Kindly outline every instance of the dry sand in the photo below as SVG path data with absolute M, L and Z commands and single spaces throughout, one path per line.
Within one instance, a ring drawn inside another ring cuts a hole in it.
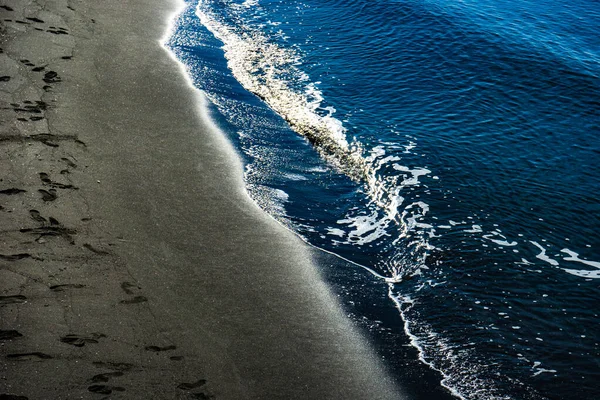
M 0 0 L 0 20 L 0 338 L 0 399 L 211 399 L 385 399 L 402 398 L 370 348 L 343 313 L 311 261 L 313 251 L 257 208 L 248 198 L 243 187 L 241 166 L 230 146 L 201 113 L 199 94 L 190 88 L 176 63 L 159 44 L 170 16 L 179 5 L 171 1 L 145 0 Z

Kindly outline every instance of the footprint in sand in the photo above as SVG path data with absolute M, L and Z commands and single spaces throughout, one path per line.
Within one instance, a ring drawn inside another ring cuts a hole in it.
M 7 296 L 0 296 L 0 306 L 8 305 L 13 304 L 18 304 L 25 303 L 27 299 L 26 296 L 20 295 L 11 295 Z
M 20 353 L 10 354 L 6 355 L 6 358 L 9 359 L 21 361 L 27 361 L 47 359 L 52 359 L 53 357 L 47 354 L 40 352 L 31 352 L 29 353 Z
M 182 383 L 178 385 L 178 388 L 184 390 L 188 390 L 186 391 L 192 390 L 203 386 L 208 382 L 204 379 L 201 379 L 193 383 Z
M 28 397 L 9 394 L 0 394 L 0 400 L 29 400 Z
M 84 243 L 86 244 L 83 244 L 83 247 L 96 254 L 101 255 L 106 255 L 111 254 L 107 251 L 103 250 L 95 248 L 95 247 L 88 243 Z
M 60 292 L 64 291 L 68 289 L 81 289 L 86 287 L 86 285 L 80 284 L 61 284 L 57 285 L 54 285 L 49 287 L 49 289 L 55 292 Z
M 68 167 L 73 168 L 77 168 L 77 165 L 73 162 L 67 158 L 63 157 L 61 160 L 66 163 Z
M 98 383 L 102 382 L 104 383 L 108 382 L 111 378 L 115 377 L 119 377 L 124 375 L 124 373 L 120 371 L 115 371 L 117 372 L 112 372 L 100 374 L 94 376 L 89 380 L 93 383 Z
M 137 285 L 133 284 L 129 282 L 121 282 L 121 288 L 126 294 L 130 295 L 134 295 L 141 291 L 141 287 Z M 149 301 L 145 296 L 138 295 L 130 299 L 120 301 L 121 304 L 135 304 Z
M 206 394 L 202 392 L 200 393 L 193 393 L 191 394 L 192 398 L 197 399 L 203 400 L 207 400 L 214 399 L 215 397 L 211 395 Z
M 88 391 L 89 391 L 93 393 L 104 394 L 111 394 L 113 391 L 117 391 L 121 392 L 125 391 L 125 388 L 121 387 L 117 387 L 106 385 L 92 385 L 88 387 Z
M 128 363 L 120 363 L 108 362 L 96 361 L 92 363 L 94 364 L 93 365 L 98 368 L 103 368 L 110 369 L 118 371 L 128 371 L 134 368 L 136 366 L 135 365 Z
M 134 304 L 146 302 L 149 300 L 144 296 L 135 296 L 135 297 L 131 299 L 125 300 L 120 301 L 121 304 Z
M 129 295 L 133 295 L 141 289 L 138 285 L 135 285 L 129 282 L 125 282 L 127 281 L 121 283 L 121 287 L 124 292 Z
M 67 30 L 64 28 L 57 28 L 55 29 L 50 29 L 46 30 L 46 32 L 58 35 L 67 35 L 69 34 Z
M 78 347 L 82 347 L 88 344 L 96 344 L 100 338 L 105 338 L 106 335 L 99 333 L 94 333 L 88 336 L 82 336 L 74 334 L 70 334 L 60 338 L 60 342 L 64 343 Z
M 15 330 L 0 330 L 0 341 L 5 340 L 11 340 L 23 336 L 22 334 Z
M 0 194 L 9 195 L 15 195 L 26 192 L 26 190 L 15 188 L 12 188 L 8 189 L 0 190 Z
M 41 224 L 46 224 L 48 221 L 43 217 L 41 215 L 39 211 L 33 209 L 29 211 L 31 218 L 35 221 Z
M 205 379 L 201 379 L 196 382 L 190 383 L 181 383 L 177 388 L 187 391 L 191 391 L 197 389 L 206 385 L 207 381 Z M 206 400 L 215 398 L 211 395 L 203 392 L 198 392 L 196 393 L 190 393 L 191 398 L 200 399 Z
M 57 72 L 53 71 L 49 71 L 44 74 L 44 76 L 43 81 L 49 84 L 52 83 L 57 83 L 62 81 Z
M 156 346 L 147 346 L 146 345 L 145 350 L 155 352 L 159 352 L 175 350 L 177 347 L 173 345 L 171 345 L 169 346 L 162 347 Z
M 39 189 L 38 192 L 42 194 L 42 200 L 46 202 L 48 202 L 56 200 L 58 196 L 57 195 L 56 189 L 51 189 L 47 190 Z
M 27 258 L 31 258 L 32 256 L 31 254 L 27 253 L 18 253 L 20 254 L 16 254 L 8 255 L 0 254 L 0 260 L 5 261 L 16 261 L 21 260 Z
M 52 187 L 60 189 L 72 189 L 77 190 L 78 188 L 70 184 L 62 184 L 51 180 L 48 174 L 44 172 L 40 172 L 39 174 L 40 180 L 41 180 L 43 184 L 52 186 Z

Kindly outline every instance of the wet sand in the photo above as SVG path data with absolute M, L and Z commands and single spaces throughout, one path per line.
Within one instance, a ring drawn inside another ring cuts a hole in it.
M 0 10 L 0 286 L 0 398 L 5 399 L 210 399 L 394 399 L 403 398 L 366 341 L 342 312 L 337 300 L 323 282 L 313 261 L 313 251 L 257 208 L 244 192 L 241 166 L 229 143 L 206 120 L 199 94 L 190 88 L 178 65 L 160 45 L 169 18 L 180 4 L 155 0 L 56 1 L 2 0 Z

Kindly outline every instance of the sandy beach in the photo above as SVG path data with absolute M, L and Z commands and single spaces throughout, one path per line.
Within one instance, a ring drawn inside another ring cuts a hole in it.
M 203 114 L 202 97 L 190 87 L 178 64 L 160 44 L 171 17 L 181 5 L 173 1 L 2 0 L 0 7 L 0 234 L 0 399 L 297 399 L 404 399 L 371 348 L 349 321 L 315 267 L 312 250 L 260 210 L 245 194 L 241 165 L 231 147 Z

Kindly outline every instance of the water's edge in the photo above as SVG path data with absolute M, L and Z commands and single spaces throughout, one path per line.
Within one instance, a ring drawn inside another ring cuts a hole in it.
M 415 399 L 440 400 L 450 400 L 462 397 L 455 390 L 443 384 L 443 374 L 421 356 L 421 351 L 416 341 L 407 332 L 407 323 L 402 317 L 399 306 L 393 296 L 385 277 L 368 267 L 346 259 L 339 255 L 318 247 L 311 243 L 291 227 L 271 214 L 253 197 L 244 183 L 240 188 L 251 202 L 264 211 L 264 215 L 295 235 L 313 250 L 314 262 L 318 267 L 323 279 L 339 298 L 341 307 L 347 316 L 373 346 L 375 351 L 383 361 L 385 367 L 406 394 Z M 177 0 L 178 8 L 168 19 L 169 25 L 159 43 L 177 64 L 192 90 L 197 91 L 202 120 L 232 145 L 238 163 L 243 164 L 244 159 L 232 142 L 232 133 L 223 128 L 218 121 L 225 122 L 225 117 L 221 115 L 217 107 L 200 88 L 196 87 L 186 65 L 176 55 L 168 45 L 169 40 L 173 34 L 178 19 L 190 7 L 182 0 Z

